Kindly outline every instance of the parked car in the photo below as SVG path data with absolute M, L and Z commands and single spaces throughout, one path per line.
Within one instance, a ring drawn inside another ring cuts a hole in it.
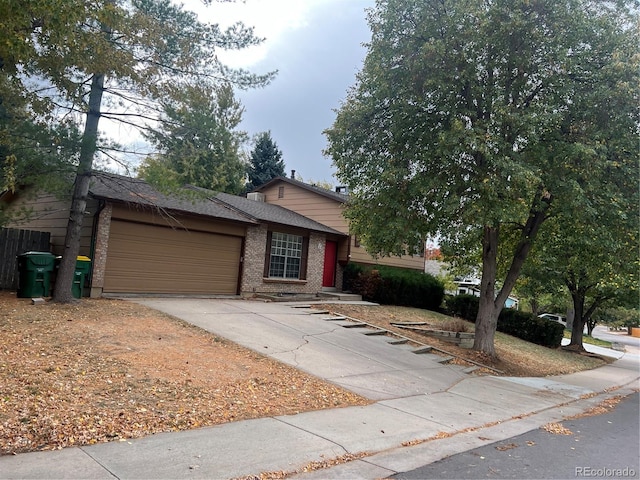
M 549 320 L 559 323 L 564 324 L 562 325 L 566 326 L 567 321 L 565 317 L 561 315 L 557 314 L 556 314 L 545 313 L 538 316 L 539 318 L 543 318 Z

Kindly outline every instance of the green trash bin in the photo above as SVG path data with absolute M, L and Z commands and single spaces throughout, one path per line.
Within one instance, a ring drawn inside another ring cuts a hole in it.
M 88 276 L 90 272 L 91 264 L 91 258 L 84 256 L 78 256 L 76 261 L 76 265 L 74 274 L 74 278 L 72 288 L 72 294 L 74 298 L 82 298 L 85 280 Z
M 51 278 L 51 273 L 54 269 L 55 261 L 56 256 L 48 252 L 37 252 L 31 251 L 17 256 L 19 273 L 19 286 L 17 294 L 18 298 L 31 298 L 46 297 L 50 296 Z

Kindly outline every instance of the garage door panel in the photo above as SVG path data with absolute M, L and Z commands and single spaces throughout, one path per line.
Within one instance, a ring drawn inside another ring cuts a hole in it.
M 111 225 L 104 288 L 104 292 L 164 293 L 236 294 L 237 289 L 242 241 L 240 237 L 209 233 L 181 230 L 149 225 L 114 220 Z

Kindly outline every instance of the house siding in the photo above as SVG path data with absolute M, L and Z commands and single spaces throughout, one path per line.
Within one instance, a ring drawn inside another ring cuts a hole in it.
M 281 182 L 261 191 L 265 196 L 265 202 L 279 205 L 283 207 L 298 213 L 348 235 L 349 231 L 348 222 L 344 217 L 342 211 L 342 204 L 333 200 L 314 193 L 294 185 L 288 184 Z M 283 196 L 279 199 L 279 187 L 284 187 Z
M 349 235 L 349 224 L 343 214 L 344 204 L 340 202 L 287 182 L 279 181 L 259 191 L 265 195 L 265 202 L 277 204 Z M 348 243 L 344 241 L 339 242 L 338 251 L 338 261 L 343 264 L 349 261 L 366 264 L 377 264 L 424 271 L 424 260 L 423 255 L 395 257 L 382 257 L 375 259 L 362 247 L 356 247 L 352 236 Z M 282 191 L 282 196 L 278 195 Z M 284 190 L 280 190 L 282 186 Z
M 244 236 L 247 228 L 243 225 L 235 224 L 221 220 L 216 220 L 209 218 L 200 218 L 195 216 L 183 215 L 177 213 L 169 214 L 154 208 L 145 208 L 135 205 L 114 204 L 112 215 L 114 219 L 125 220 L 162 226 L 167 226 L 173 228 L 183 229 L 214 233 L 218 233 L 237 236 Z
M 49 232 L 50 234 L 51 252 L 60 256 L 64 250 L 64 244 L 71 203 L 71 199 L 60 199 L 51 194 L 38 194 L 33 196 L 28 194 L 19 194 L 11 203 L 10 210 L 15 211 L 25 210 L 30 212 L 26 218 L 18 219 L 9 223 L 4 227 Z M 87 204 L 87 214 L 84 219 L 81 233 L 80 250 L 79 254 L 89 256 L 91 252 L 91 242 L 93 223 L 92 218 L 97 209 L 97 202 L 90 200 Z
M 358 263 L 382 265 L 424 271 L 424 259 L 422 255 L 410 256 L 409 255 L 398 257 L 399 256 L 373 258 L 363 247 L 356 247 L 355 244 L 354 238 L 351 239 L 350 261 Z

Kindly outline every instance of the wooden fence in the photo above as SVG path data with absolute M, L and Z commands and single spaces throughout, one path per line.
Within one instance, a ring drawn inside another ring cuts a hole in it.
M 18 286 L 18 275 L 17 256 L 28 251 L 50 251 L 50 233 L 37 231 L 2 228 L 0 231 L 0 290 L 17 290 Z

